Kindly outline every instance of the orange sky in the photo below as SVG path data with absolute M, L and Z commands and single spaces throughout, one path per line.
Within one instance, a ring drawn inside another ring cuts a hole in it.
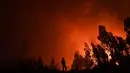
M 20 1 L 14 0 L 12 1 L 3 3 L 5 8 L 6 9 L 2 11 L 5 11 L 3 15 L 5 15 L 4 20 L 5 20 L 3 23 L 7 25 L 2 25 L 1 31 L 2 33 L 0 37 L 1 42 L 0 43 L 2 43 L 1 47 L 6 50 L 1 50 L 2 52 L 0 53 L 4 54 L 4 57 L 0 56 L 3 60 L 3 61 L 7 60 L 18 59 L 20 54 L 22 56 L 24 51 L 26 53 L 24 57 L 31 58 L 36 58 L 39 56 L 41 56 L 45 64 L 49 64 L 52 58 L 54 58 L 56 62 L 60 64 L 62 57 L 66 57 L 65 58 L 67 62 L 67 66 L 70 68 L 72 62 L 74 57 L 74 52 L 78 49 L 83 56 L 84 52 L 83 50 L 84 46 L 84 42 L 90 43 L 91 42 L 95 43 L 95 44 L 100 42 L 97 40 L 98 32 L 98 25 L 104 25 L 108 31 L 111 31 L 115 35 L 121 36 L 125 38 L 125 33 L 123 29 L 123 20 L 126 16 L 130 16 L 129 4 L 130 2 L 129 0 L 41 0 L 32 0 Z M 29 45 L 28 49 L 22 49 L 21 47 L 22 42 L 26 39 L 29 41 Z M 2 45 L 4 45 L 8 46 L 6 47 Z M 3 53 L 7 53 L 6 55 Z
M 55 29 L 54 27 L 54 30 L 58 30 L 53 32 L 53 30 L 51 31 L 55 34 L 48 34 L 52 37 L 48 38 L 48 39 L 52 39 L 52 41 L 48 42 L 48 43 L 52 42 L 51 44 L 45 44 L 51 47 L 48 47 L 53 49 L 47 51 L 45 50 L 44 51 L 44 46 L 41 44 L 40 46 L 39 44 L 39 48 L 37 51 L 36 49 L 38 46 L 34 47 L 34 46 L 31 47 L 34 49 L 30 49 L 28 54 L 33 57 L 38 55 L 42 56 L 45 63 L 49 64 L 51 60 L 51 58 L 54 58 L 56 62 L 60 64 L 60 61 L 62 57 L 66 57 L 65 58 L 67 62 L 67 66 L 69 67 L 69 70 L 72 63 L 74 56 L 74 52 L 77 50 L 79 50 L 82 55 L 84 55 L 84 49 L 83 51 L 84 46 L 84 42 L 87 42 L 89 44 L 92 42 L 96 44 L 100 42 L 97 40 L 98 32 L 98 25 L 100 24 L 105 26 L 108 31 L 113 32 L 114 35 L 123 36 L 121 37 L 125 38 L 125 34 L 123 26 L 123 22 L 118 20 L 119 19 L 115 16 L 117 15 L 111 15 L 105 11 L 104 13 L 104 11 L 102 12 L 96 16 L 92 17 L 85 17 L 87 18 L 80 17 L 75 20 L 71 21 L 66 18 L 64 18 L 64 14 L 59 16 L 58 19 L 58 23 L 56 22 L 58 26 L 54 26 L 58 28 Z M 44 40 L 41 40 L 42 36 L 44 37 L 45 36 L 43 32 L 39 38 L 39 39 L 42 43 Z M 41 34 L 43 30 L 44 32 L 44 29 L 42 29 Z M 45 53 L 43 53 L 43 51 L 47 52 Z M 55 35 L 56 32 L 56 34 L 58 34 L 59 35 Z M 36 41 L 39 42 L 37 39 Z M 57 17 L 58 16 L 54 17 L 57 18 Z M 53 38 L 55 40 L 53 41 Z M 35 45 L 35 41 L 34 43 L 34 45 Z M 42 47 L 43 49 L 41 49 Z M 56 36 L 58 37 L 55 37 Z
M 63 49 L 59 50 L 63 55 L 60 56 L 62 57 L 64 55 L 67 60 L 68 66 L 70 66 L 74 57 L 74 52 L 77 50 L 79 50 L 82 55 L 84 55 L 84 42 L 87 42 L 89 44 L 92 42 L 96 44 L 100 42 L 97 40 L 98 32 L 98 25 L 100 24 L 106 26 L 106 29 L 111 32 L 113 32 L 114 35 L 123 36 L 121 37 L 125 38 L 125 34 L 123 26 L 123 22 L 121 22 L 115 17 L 117 16 L 112 16 L 106 13 L 104 14 L 99 14 L 101 15 L 96 17 L 90 18 L 80 18 L 75 21 L 70 22 L 66 20 L 65 21 L 64 17 L 61 23 L 61 26 L 59 26 L 61 34 L 62 33 L 64 33 L 64 35 L 60 37 L 58 45 L 59 45 L 58 48 L 62 48 Z

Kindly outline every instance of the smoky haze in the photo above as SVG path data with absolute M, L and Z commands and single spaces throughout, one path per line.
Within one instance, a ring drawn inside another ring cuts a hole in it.
M 45 64 L 49 64 L 52 58 L 54 57 L 57 63 L 60 63 L 61 58 L 64 56 L 67 61 L 67 66 L 69 66 L 70 68 L 74 55 L 74 51 L 79 50 L 83 56 L 84 52 L 83 50 L 84 46 L 84 42 L 91 43 L 89 42 L 100 43 L 97 39 L 98 33 L 98 25 L 100 24 L 106 26 L 107 31 L 112 31 L 115 35 L 119 35 L 125 38 L 125 33 L 123 29 L 123 19 L 128 16 L 130 16 L 130 11 L 129 9 L 130 5 L 130 1 L 128 0 L 24 0 L 26 1 L 20 0 L 22 1 L 12 0 L 14 1 L 10 1 L 2 2 L 3 9 L 2 12 L 2 19 L 4 19 L 1 23 L 1 29 L 0 34 L 1 32 L 0 41 L 0 58 L 2 62 L 1 61 L 2 65 L 4 61 L 15 61 L 19 59 L 21 55 L 25 58 L 38 58 L 38 56 L 41 56 Z M 22 42 L 26 40 L 28 41 L 28 45 L 26 49 L 22 47 Z

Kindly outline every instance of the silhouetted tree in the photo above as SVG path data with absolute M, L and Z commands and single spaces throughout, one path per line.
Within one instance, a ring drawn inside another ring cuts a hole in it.
M 85 43 L 85 49 L 84 47 L 85 55 L 85 67 L 86 69 L 90 69 L 91 67 L 92 62 L 93 62 L 91 58 L 90 51 L 91 53 L 91 50 L 86 42 Z
M 79 70 L 83 69 L 84 65 L 84 60 L 83 56 L 79 54 L 79 51 L 76 51 L 74 55 L 74 58 L 71 69 L 74 69 Z
M 92 50 L 92 51 L 94 55 L 95 56 L 98 63 L 99 68 L 101 66 L 103 67 L 108 65 L 109 63 L 109 66 L 113 67 L 117 67 L 118 66 L 119 68 L 123 68 L 123 70 L 127 70 L 125 69 L 128 68 L 130 64 L 130 46 L 129 48 L 130 44 L 130 17 L 129 17 L 124 20 L 124 30 L 126 31 L 127 35 L 126 40 L 119 36 L 115 36 L 111 33 L 113 32 L 108 32 L 105 27 L 106 26 L 99 25 L 99 36 L 97 37 L 98 39 L 101 43 L 97 45 L 95 45 L 92 43 L 91 42 Z M 90 49 L 87 43 L 85 43 L 85 47 L 84 49 L 85 53 L 85 57 L 80 57 L 80 56 L 79 52 L 75 52 L 75 56 L 73 61 L 72 68 L 75 69 L 79 70 L 79 69 L 84 67 L 85 66 L 86 69 L 90 69 L 90 68 L 92 64 L 91 65 L 92 61 L 91 63 L 92 58 L 90 54 L 92 54 Z M 82 62 L 83 64 L 84 66 L 82 66 Z M 107 45 L 105 46 L 102 45 Z M 83 63 L 82 61 L 83 58 Z M 79 63 L 80 61 L 80 65 Z M 108 60 L 109 59 L 111 60 Z
M 125 30 L 127 34 L 126 33 L 127 38 L 126 36 L 126 41 L 130 46 L 130 17 L 126 17 L 128 18 L 124 19 L 124 30 Z
M 103 43 L 104 43 L 108 45 L 109 43 L 108 42 L 109 40 L 107 36 L 108 34 L 105 27 L 101 25 L 99 25 L 99 33 L 98 40 L 100 40 L 102 44 Z
M 39 70 L 43 69 L 44 65 L 43 67 L 43 62 L 40 56 L 38 59 L 38 69 L 41 69 Z
M 100 53 L 98 48 L 96 48 L 96 47 L 92 42 L 91 44 L 93 51 L 94 54 L 97 60 L 98 64 L 102 63 L 101 62 L 100 57 Z
M 50 69 L 54 70 L 55 68 L 55 62 L 53 57 L 50 64 Z
M 98 44 L 97 47 L 99 49 L 100 53 L 100 58 L 102 58 L 102 62 L 107 63 L 108 61 L 108 56 L 105 52 L 105 49 L 101 47 L 102 46 Z

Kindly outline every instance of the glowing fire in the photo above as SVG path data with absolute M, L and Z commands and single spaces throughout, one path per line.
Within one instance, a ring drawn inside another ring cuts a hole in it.
M 91 69 L 94 67 L 98 65 L 97 60 L 94 55 L 93 53 L 91 56 L 91 58 L 94 64 L 92 65 Z
M 105 50 L 105 52 L 108 56 L 108 60 L 110 63 L 111 58 L 112 60 L 111 53 L 109 50 Z
M 118 67 L 119 65 L 119 64 L 117 60 L 115 63 Z
M 122 51 L 122 52 L 124 56 L 127 56 L 127 54 L 125 50 Z

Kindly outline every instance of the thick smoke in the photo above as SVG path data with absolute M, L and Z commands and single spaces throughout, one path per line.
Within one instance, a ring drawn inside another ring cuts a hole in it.
M 2 35 L 0 39 L 1 39 L 1 53 L 2 55 L 0 56 L 3 61 L 6 60 L 12 60 L 12 58 L 17 59 L 18 59 L 21 54 L 19 53 L 21 49 L 22 42 L 26 39 L 30 42 L 29 43 L 28 49 L 26 49 L 26 56 L 24 57 L 30 58 L 34 58 L 39 56 L 40 55 L 46 64 L 50 63 L 52 57 L 54 57 L 58 63 L 60 61 L 63 55 L 64 56 L 65 56 L 68 66 L 72 65 L 71 64 L 73 59 L 73 55 L 76 50 L 78 50 L 82 53 L 84 53 L 83 48 L 84 42 L 86 42 L 91 43 L 89 42 L 100 43 L 97 39 L 98 33 L 98 25 L 100 24 L 106 26 L 106 27 L 108 31 L 112 31 L 115 35 L 119 35 L 125 38 L 125 34 L 123 28 L 123 19 L 128 16 L 130 16 L 130 11 L 129 9 L 130 5 L 130 1 L 128 0 L 41 0 L 43 1 L 37 0 L 31 0 L 21 1 L 14 0 L 12 1 L 4 2 L 3 5 L 4 9 L 3 10 L 4 22 L 1 24 L 5 24 L 7 25 L 2 25 L 1 29 Z M 6 53 L 5 57 L 1 56 L 5 53 Z M 6 49 L 6 51 L 4 50 L 2 49 Z

